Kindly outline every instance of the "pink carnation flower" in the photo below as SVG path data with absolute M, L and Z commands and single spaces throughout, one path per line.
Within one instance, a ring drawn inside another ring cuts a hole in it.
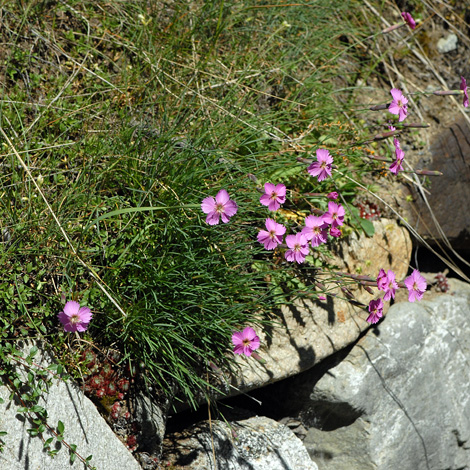
M 336 191 L 332 191 L 334 192 L 331 192 L 327 194 L 327 198 L 334 200 L 338 199 L 339 195 Z
M 341 237 L 341 230 L 339 228 L 335 227 L 331 227 L 330 230 L 330 235 L 333 237 L 337 238 Z
M 287 229 L 282 225 L 267 217 L 265 225 L 267 230 L 261 230 L 258 234 L 257 238 L 260 243 L 264 244 L 265 249 L 270 250 L 275 249 L 278 245 L 282 243 L 282 239 Z
M 399 171 L 403 171 L 402 161 L 403 161 L 405 153 L 398 147 L 395 151 L 396 155 L 396 160 L 391 164 L 389 168 L 391 172 L 397 175 Z
M 466 79 L 462 76 L 461 77 L 460 89 L 463 91 L 464 95 L 463 104 L 464 107 L 468 107 L 469 105 L 469 99 L 468 95 Z
M 379 273 L 377 277 L 377 286 L 379 290 L 385 290 L 387 276 L 384 269 L 380 269 Z
M 395 279 L 395 274 L 392 270 L 388 270 L 387 274 L 385 276 L 385 270 L 381 269 L 377 278 L 377 285 L 378 289 L 384 291 L 385 293 L 383 300 L 386 301 L 390 300 L 390 298 L 395 298 L 395 293 L 398 288 L 398 285 Z
M 284 203 L 286 199 L 286 186 L 282 184 L 275 185 L 271 183 L 266 183 L 264 187 L 266 193 L 262 195 L 260 199 L 261 204 L 267 206 L 269 210 L 274 211 L 278 210 L 280 207 L 280 205 Z
M 76 332 L 74 331 L 82 332 L 86 331 L 91 320 L 93 316 L 89 307 L 80 307 L 79 303 L 75 301 L 68 301 L 65 305 L 63 311 L 58 314 L 59 321 L 62 323 L 66 332 Z
M 328 234 L 327 229 L 328 225 L 324 222 L 323 218 L 318 216 L 310 215 L 305 218 L 305 226 L 301 232 L 305 237 L 307 241 L 311 241 L 312 247 L 316 247 L 323 243 L 326 243 Z
M 323 181 L 329 176 L 331 176 L 333 158 L 326 149 L 317 149 L 316 154 L 317 162 L 312 163 L 307 169 L 309 174 L 313 176 L 317 176 L 319 182 Z
M 383 314 L 383 303 L 382 299 L 378 299 L 376 300 L 371 300 L 368 308 L 370 313 L 366 321 L 373 324 L 377 323 L 379 321 Z
M 416 28 L 416 23 L 411 14 L 407 12 L 402 12 L 401 15 L 406 24 L 413 30 Z
M 393 98 L 393 100 L 388 109 L 390 113 L 394 114 L 399 116 L 399 122 L 403 121 L 407 116 L 407 105 L 408 101 L 406 97 L 405 98 L 400 89 L 392 89 L 390 92 Z
M 421 275 L 419 271 L 415 269 L 411 275 L 404 280 L 404 283 L 407 288 L 409 292 L 409 296 L 408 298 L 409 302 L 421 301 L 424 293 L 426 291 L 427 285 L 425 278 Z
M 328 202 L 328 212 L 322 216 L 324 222 L 330 225 L 334 228 L 343 225 L 344 222 L 345 210 L 343 206 L 332 201 Z
M 301 233 L 296 233 L 298 234 L 286 236 L 286 243 L 289 248 L 285 254 L 285 259 L 288 261 L 294 261 L 300 264 L 304 262 L 306 256 L 309 254 L 308 241 L 305 236 Z
M 207 214 L 206 221 L 209 225 L 217 225 L 221 216 L 223 223 L 229 222 L 230 217 L 236 214 L 238 208 L 236 203 L 230 199 L 228 192 L 224 189 L 218 192 L 215 199 L 212 197 L 207 197 L 202 201 L 201 206 L 202 211 Z
M 252 352 L 259 348 L 260 344 L 260 340 L 256 333 L 254 329 L 250 327 L 246 327 L 246 328 L 238 332 L 234 332 L 232 336 L 232 342 L 234 345 L 234 354 L 243 354 L 247 356 L 251 356 Z

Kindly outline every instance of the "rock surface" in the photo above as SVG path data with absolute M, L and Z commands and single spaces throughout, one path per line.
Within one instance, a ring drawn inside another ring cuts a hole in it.
M 366 469 L 405 470 L 463 469 L 470 467 L 470 390 L 468 386 L 470 378 L 470 285 L 451 279 L 451 295 L 444 294 L 420 303 L 398 303 L 391 307 L 385 319 L 376 328 L 369 330 L 340 363 L 326 372 L 311 390 L 310 401 L 304 411 L 316 418 L 316 428 L 310 429 L 304 442 L 314 460 L 322 470 L 362 470 Z
M 466 120 L 461 118 L 445 128 L 434 139 L 430 147 L 431 163 L 424 161 L 418 166 L 442 172 L 443 176 L 432 178 L 431 185 L 428 189 L 430 193 L 426 197 L 435 217 L 454 249 L 469 252 L 470 248 L 470 189 L 470 127 Z M 413 187 L 413 193 L 415 201 L 412 208 L 408 212 L 408 218 L 420 235 L 431 243 L 435 243 L 434 239 L 444 244 L 443 237 L 435 226 L 432 216 L 425 202 L 422 194 Z M 458 207 L 458 215 L 454 209 Z
M 78 453 L 85 458 L 92 454 L 91 465 L 100 470 L 114 470 L 118 469 L 135 470 L 141 470 L 140 466 L 131 454 L 116 436 L 106 422 L 98 412 L 94 404 L 71 382 L 56 381 L 49 387 L 49 393 L 45 393 L 39 404 L 45 408 L 48 414 L 48 422 L 55 430 L 59 420 L 65 424 L 64 440 L 71 444 L 76 444 Z M 0 406 L 0 431 L 5 431 L 9 433 L 2 437 L 4 451 L 0 453 L 0 469 L 11 470 L 40 469 L 69 470 L 73 468 L 85 468 L 77 459 L 73 467 L 70 463 L 70 455 L 64 444 L 53 460 L 43 449 L 43 441 L 38 437 L 31 437 L 26 430 L 32 427 L 22 414 L 17 413 L 18 405 L 9 400 L 10 392 L 6 386 L 0 386 L 0 396 L 4 401 Z M 50 361 L 36 357 L 35 362 L 47 367 Z M 43 437 L 47 439 L 52 436 L 46 430 Z M 56 448 L 53 443 L 52 449 Z
M 344 300 L 329 295 L 325 301 L 298 300 L 293 307 L 283 307 L 280 312 L 280 325 L 268 332 L 268 336 L 260 335 L 262 347 L 259 352 L 266 364 L 240 357 L 236 359 L 240 367 L 239 373 L 232 377 L 232 385 L 243 391 L 254 389 L 292 376 L 308 369 L 325 358 L 355 341 L 363 331 L 370 326 L 366 321 L 368 314 L 363 308 L 359 308 Z M 383 219 L 374 223 L 375 235 L 369 238 L 364 235 L 359 236 L 354 233 L 339 245 L 335 261 L 340 266 L 340 270 L 355 273 L 370 274 L 374 279 L 381 268 L 394 270 L 398 279 L 403 279 L 407 272 L 412 246 L 408 232 L 391 220 Z M 366 290 L 350 287 L 357 300 L 367 305 L 373 297 Z M 236 394 L 233 388 L 227 388 L 227 394 Z M 340 295 L 344 297 L 340 290 L 332 290 Z
M 182 434 L 174 434 L 165 438 L 165 450 L 162 460 L 165 464 L 170 463 L 186 470 L 211 470 L 216 468 L 222 470 L 318 470 L 317 464 L 313 463 L 301 441 L 285 426 L 265 417 L 255 417 L 246 420 L 230 423 L 230 428 L 226 423 L 219 421 L 212 421 L 212 437 L 210 425 L 206 422 L 201 423 Z M 217 467 L 213 464 L 215 454 Z

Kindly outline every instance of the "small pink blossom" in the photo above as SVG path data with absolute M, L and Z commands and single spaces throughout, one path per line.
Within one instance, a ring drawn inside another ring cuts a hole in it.
M 345 210 L 343 206 L 332 201 L 328 202 L 328 212 L 322 215 L 324 222 L 330 225 L 334 228 L 343 225 L 344 222 Z
M 327 194 L 327 198 L 334 200 L 338 199 L 339 195 L 336 191 L 332 191 L 334 192 L 331 192 Z
M 385 290 L 387 280 L 387 276 L 384 269 L 380 269 L 379 273 L 377 277 L 377 286 L 379 290 Z
M 234 354 L 243 354 L 247 356 L 251 356 L 254 351 L 259 348 L 260 344 L 260 340 L 256 333 L 254 329 L 250 327 L 246 327 L 246 328 L 238 332 L 234 332 L 232 336 L 232 342 L 234 345 Z
M 326 296 L 320 295 L 322 296 L 318 296 L 318 300 L 325 301 L 326 300 Z
M 342 237 L 341 236 L 342 234 L 340 229 L 337 227 L 331 227 L 330 230 L 330 235 L 336 238 Z
M 257 238 L 260 243 L 264 244 L 265 249 L 270 250 L 275 249 L 278 245 L 282 243 L 282 238 L 286 231 L 286 229 L 283 225 L 276 222 L 272 219 L 268 218 L 267 217 L 265 225 L 267 230 L 261 230 L 258 234 Z
M 396 160 L 390 165 L 389 170 L 396 175 L 397 175 L 399 171 L 403 171 L 402 161 L 403 161 L 405 155 L 402 149 L 397 147 L 395 151 L 396 155 Z
M 284 203 L 286 199 L 286 186 L 282 184 L 275 185 L 271 183 L 266 183 L 264 187 L 266 193 L 262 195 L 260 199 L 261 204 L 267 206 L 269 210 L 274 211 L 278 210 L 280 207 L 280 205 Z
M 367 322 L 374 324 L 378 322 L 382 316 L 383 314 L 383 303 L 382 299 L 379 299 L 375 300 L 371 300 L 368 307 L 370 314 L 367 319 Z
M 411 14 L 407 12 L 402 12 L 401 15 L 406 24 L 413 30 L 416 28 L 416 23 Z
M 404 280 L 404 283 L 407 288 L 409 292 L 409 296 L 408 298 L 409 302 L 421 301 L 425 291 L 426 291 L 427 285 L 425 278 L 421 275 L 419 271 L 415 269 L 411 275 Z
M 316 247 L 323 243 L 326 243 L 328 234 L 327 228 L 328 226 L 324 221 L 322 217 L 311 215 L 305 218 L 305 226 L 301 232 L 305 237 L 307 241 L 311 241 L 312 247 Z
M 286 236 L 286 243 L 289 248 L 285 254 L 285 259 L 290 262 L 294 261 L 300 264 L 304 262 L 306 256 L 309 254 L 308 241 L 305 236 L 301 233 L 296 233 L 298 234 Z
M 230 217 L 236 214 L 238 208 L 236 203 L 230 199 L 228 192 L 224 189 L 218 192 L 215 199 L 212 197 L 208 197 L 203 200 L 201 204 L 201 208 L 204 213 L 207 214 L 206 221 L 209 225 L 217 225 L 221 216 L 223 223 L 229 222 Z
M 317 176 L 319 182 L 324 180 L 331 175 L 332 168 L 333 158 L 326 149 L 317 149 L 316 154 L 317 162 L 312 163 L 307 169 L 309 174 L 313 176 Z
M 395 274 L 392 270 L 388 270 L 387 275 L 385 275 L 385 270 L 381 269 L 377 278 L 377 285 L 378 289 L 384 291 L 385 293 L 383 300 L 386 301 L 390 300 L 390 298 L 395 298 L 395 293 L 398 288 L 398 285 L 395 279 Z
M 388 109 L 390 113 L 394 114 L 399 116 L 399 122 L 403 121 L 407 116 L 407 105 L 408 101 L 406 97 L 405 98 L 400 89 L 392 89 L 390 92 L 393 98 L 393 100 Z
M 65 305 L 63 311 L 58 314 L 59 321 L 62 323 L 66 332 L 76 332 L 74 331 L 82 332 L 86 331 L 91 320 L 93 315 L 89 307 L 80 307 L 79 303 L 75 301 L 68 301 Z
M 462 76 L 461 77 L 460 90 L 462 90 L 464 94 L 463 105 L 464 107 L 468 107 L 469 105 L 469 99 L 468 95 L 466 79 Z

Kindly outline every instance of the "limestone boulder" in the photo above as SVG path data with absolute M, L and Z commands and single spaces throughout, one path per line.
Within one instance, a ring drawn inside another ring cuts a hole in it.
M 183 432 L 168 435 L 164 442 L 164 453 L 162 459 L 164 465 L 175 465 L 171 468 L 190 470 L 213 470 L 217 469 L 234 470 L 318 470 L 317 464 L 313 463 L 302 443 L 288 427 L 273 420 L 265 417 L 253 417 L 245 420 L 226 423 L 222 421 L 203 422 Z
M 11 390 L 4 385 L 0 386 L 0 397 L 3 401 L 0 405 L 0 431 L 7 431 L 6 435 L 2 437 L 2 451 L 0 455 L 0 468 L 11 470 L 40 469 L 69 470 L 73 467 L 70 462 L 70 455 L 64 443 L 75 444 L 77 453 L 85 458 L 92 455 L 90 464 L 100 470 L 115 470 L 119 468 L 129 470 L 141 470 L 141 467 L 123 443 L 119 440 L 93 404 L 73 382 L 55 379 L 39 401 L 39 405 L 46 409 L 50 426 L 56 431 L 59 420 L 65 425 L 64 442 L 60 443 L 54 440 L 50 450 L 59 449 L 57 455 L 52 459 L 43 448 L 43 442 L 39 436 L 31 437 L 27 430 L 33 427 L 27 416 L 18 412 L 20 404 L 17 399 L 10 400 Z M 38 354 L 34 362 L 46 368 L 52 361 L 44 354 Z M 42 436 L 46 440 L 54 435 L 46 429 Z M 77 468 L 85 468 L 78 458 L 73 465 Z
M 337 365 L 323 372 L 322 378 L 312 377 L 311 392 L 303 410 L 314 426 L 308 432 L 304 442 L 314 460 L 322 470 L 362 470 L 366 469 L 397 470 L 427 470 L 468 468 L 470 464 L 470 322 L 470 285 L 451 279 L 451 295 L 443 294 L 421 303 L 399 303 L 392 306 L 384 320 L 366 334 Z

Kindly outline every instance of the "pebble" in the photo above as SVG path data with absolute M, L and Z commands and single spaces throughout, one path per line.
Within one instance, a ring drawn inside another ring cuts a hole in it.
M 451 33 L 445 38 L 441 38 L 437 43 L 437 48 L 440 53 L 445 53 L 450 52 L 456 49 L 458 43 L 458 39 L 456 35 L 452 33 Z

